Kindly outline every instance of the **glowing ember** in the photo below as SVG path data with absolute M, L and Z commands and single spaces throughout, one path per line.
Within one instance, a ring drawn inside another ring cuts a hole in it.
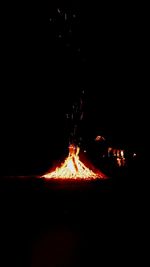
M 105 175 L 102 173 L 98 171 L 96 173 L 91 170 L 84 165 L 79 159 L 79 151 L 80 151 L 79 147 L 78 147 L 74 145 L 70 145 L 69 148 L 69 154 L 65 161 L 61 166 L 62 167 L 57 167 L 55 171 L 48 173 L 42 177 L 46 178 L 51 179 L 49 178 L 57 179 L 61 178 L 62 179 L 66 178 L 69 179 L 89 179 L 105 178 Z

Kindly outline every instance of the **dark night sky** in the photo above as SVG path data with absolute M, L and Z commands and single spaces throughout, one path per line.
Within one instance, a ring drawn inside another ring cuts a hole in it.
M 47 5 L 39 6 L 23 5 L 16 9 L 14 5 L 3 8 L 1 39 L 2 44 L 1 53 L 2 57 L 1 84 L 1 145 L 2 169 L 6 170 L 6 166 L 11 165 L 10 169 L 16 169 L 19 164 L 25 167 L 24 161 L 29 165 L 36 165 L 38 161 L 44 163 L 45 158 L 55 150 L 60 148 L 66 139 L 66 128 L 65 115 L 69 110 L 83 88 L 85 91 L 86 104 L 85 117 L 85 130 L 90 137 L 98 133 L 104 133 L 113 143 L 124 144 L 142 144 L 142 138 L 144 134 L 144 122 L 145 112 L 143 108 L 147 78 L 147 69 L 146 64 L 147 50 L 146 16 L 143 10 L 138 7 L 102 7 L 54 7 Z

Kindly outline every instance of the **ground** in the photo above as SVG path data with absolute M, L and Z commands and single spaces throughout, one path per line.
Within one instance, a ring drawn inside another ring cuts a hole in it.
M 1 236 L 2 254 L 6 264 L 1 266 L 19 266 L 23 267 L 26 266 L 39 267 L 52 266 L 106 266 L 109 261 L 122 264 L 124 262 L 128 263 L 131 257 L 130 263 L 134 258 L 133 245 L 137 250 L 141 249 L 142 243 L 139 242 L 139 237 L 142 233 L 138 218 L 141 214 L 141 209 L 139 204 L 138 189 L 137 184 L 133 178 L 131 182 L 129 177 L 124 177 L 112 178 L 102 181 L 66 183 L 61 181 L 50 182 L 34 177 L 1 177 L 0 181 L 1 215 L 1 225 L 0 232 Z M 140 226 L 137 234 L 135 226 Z M 0 261 L 4 260 L 1 257 Z

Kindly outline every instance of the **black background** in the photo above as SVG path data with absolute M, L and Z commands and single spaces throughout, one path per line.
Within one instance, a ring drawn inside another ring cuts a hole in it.
M 145 134 L 146 104 L 145 96 L 147 85 L 147 21 L 146 8 L 136 5 L 121 4 L 123 5 L 112 4 L 100 5 L 101 6 L 76 5 L 72 2 L 69 6 L 64 4 L 60 6 L 60 10 L 67 13 L 67 24 L 58 12 L 58 7 L 47 3 L 33 5 L 26 3 L 18 5 L 13 3 L 2 7 L 1 38 L 1 66 L 1 139 L 2 173 L 24 172 L 28 170 L 42 169 L 51 157 L 58 158 L 66 149 L 68 140 L 66 133 L 66 113 L 70 112 L 72 105 L 78 98 L 81 90 L 85 89 L 85 134 L 89 139 L 101 134 L 105 135 L 111 142 L 120 146 L 142 147 Z M 72 32 L 68 38 L 67 33 L 71 27 Z M 63 35 L 59 41 L 59 34 Z M 55 21 L 50 23 L 50 18 Z M 73 13 L 76 17 L 73 21 Z
M 87 3 L 77 6 L 73 4 L 61 6 L 61 10 L 65 10 L 70 18 L 67 23 L 72 27 L 72 37 L 68 37 L 68 30 L 58 14 L 58 8 L 46 3 L 32 5 L 26 2 L 21 4 L 15 3 L 3 5 L 1 11 L 1 57 L 0 126 L 0 153 L 1 157 L 0 166 L 0 216 L 0 243 L 2 247 L 0 261 L 1 266 L 93 266 L 106 266 L 111 263 L 120 265 L 138 262 L 146 260 L 147 236 L 148 215 L 147 200 L 144 171 L 140 162 L 136 165 L 121 172 L 105 181 L 73 183 L 44 181 L 35 177 L 11 177 L 7 175 L 38 173 L 43 172 L 49 168 L 53 160 L 61 159 L 67 151 L 68 140 L 67 133 L 66 113 L 70 112 L 72 105 L 79 95 L 81 90 L 85 90 L 84 136 L 91 141 L 98 134 L 104 134 L 111 144 L 130 148 L 143 149 L 143 139 L 146 140 L 145 128 L 147 117 L 146 93 L 148 76 L 147 60 L 147 39 L 148 35 L 146 7 L 122 3 L 122 5 L 108 3 L 97 6 L 91 3 L 88 7 Z M 72 14 L 76 14 L 76 19 L 72 21 Z M 55 23 L 50 22 L 50 18 L 54 19 Z M 59 39 L 58 34 L 64 36 Z

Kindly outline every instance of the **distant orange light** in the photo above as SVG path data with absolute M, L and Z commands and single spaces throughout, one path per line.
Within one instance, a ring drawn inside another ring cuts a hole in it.
M 121 150 L 121 154 L 120 152 L 122 158 L 124 158 L 124 150 Z
M 119 158 L 117 158 L 117 163 L 119 167 L 123 164 L 121 164 L 121 159 Z
M 102 136 L 98 135 L 95 139 L 95 141 L 104 141 L 106 139 Z

